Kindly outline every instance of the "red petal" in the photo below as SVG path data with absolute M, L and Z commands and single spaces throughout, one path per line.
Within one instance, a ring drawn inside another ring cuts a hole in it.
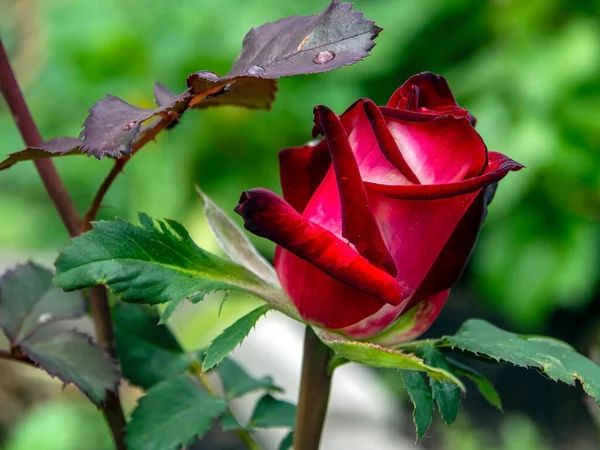
M 348 244 L 326 229 L 303 217 L 280 197 L 265 189 L 260 188 L 243 192 L 239 204 L 234 210 L 243 217 L 246 229 L 262 237 L 269 239 L 295 255 L 313 265 L 318 269 L 333 278 L 354 288 L 377 297 L 380 301 L 397 305 L 406 298 L 403 287 L 389 274 L 373 265 Z M 297 298 L 291 297 L 296 302 Z
M 366 317 L 370 316 L 388 305 L 380 299 L 350 285 L 337 280 L 326 274 L 313 265 L 299 258 L 281 247 L 277 247 L 275 254 L 275 265 L 281 283 L 286 293 L 293 299 L 297 309 L 305 320 L 325 327 L 329 329 L 339 329 L 355 323 Z
M 482 175 L 462 181 L 452 183 L 431 185 L 401 185 L 393 186 L 369 182 L 365 182 L 365 186 L 371 191 L 375 192 L 389 198 L 409 200 L 433 200 L 447 198 L 453 196 L 471 193 L 479 190 L 486 186 L 499 181 L 503 178 L 511 171 L 517 171 L 525 167 L 523 165 L 500 153 L 494 152 L 488 152 L 489 162 Z
M 325 106 L 317 106 L 315 110 L 315 122 L 320 125 L 328 145 L 336 177 L 342 213 L 342 235 L 354 245 L 359 253 L 368 259 L 372 264 L 384 268 L 395 277 L 397 273 L 396 266 L 383 240 L 376 220 L 371 209 L 358 165 L 349 142 L 346 130 L 335 113 Z
M 387 125 L 385 118 L 377 106 L 370 99 L 364 99 L 363 104 L 364 110 L 373 130 L 375 136 L 377 140 L 379 148 L 389 162 L 393 164 L 412 184 L 420 184 L 420 182 L 406 161 Z
M 308 145 L 285 149 L 279 153 L 280 174 L 282 190 L 284 199 L 300 213 L 303 212 L 310 199 L 322 181 L 331 163 L 328 147 L 326 141 L 322 141 L 315 145 Z
M 487 162 L 487 149 L 479 134 L 475 131 L 466 118 L 458 118 L 451 116 L 441 116 L 429 121 L 412 122 L 387 116 L 387 123 L 393 137 L 408 164 L 422 184 L 444 184 L 461 181 L 479 175 Z
M 393 94 L 387 104 L 387 106 L 402 109 L 407 108 L 409 101 L 414 95 L 413 86 L 418 88 L 418 108 L 436 109 L 445 106 L 456 106 L 458 105 L 444 77 L 430 72 L 424 72 L 411 77 L 398 89 Z

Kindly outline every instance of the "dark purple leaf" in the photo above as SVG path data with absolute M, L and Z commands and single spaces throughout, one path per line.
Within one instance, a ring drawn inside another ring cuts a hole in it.
M 4 161 L 0 162 L 0 171 L 7 169 L 19 162 L 76 154 L 81 154 L 81 147 L 83 143 L 79 139 L 73 138 L 55 138 L 46 142 L 40 147 L 29 147 L 24 150 L 10 154 L 8 156 Z
M 351 10 L 351 4 L 333 0 L 326 10 L 315 16 L 298 16 L 290 17 L 253 29 L 246 35 L 241 52 L 228 74 L 224 77 L 219 77 L 214 73 L 206 71 L 197 72 L 188 77 L 187 83 L 195 96 L 190 105 L 197 108 L 221 105 L 234 105 L 257 109 L 268 109 L 273 101 L 277 89 L 275 79 L 286 76 L 324 72 L 343 66 L 352 64 L 365 58 L 374 45 L 373 40 L 381 30 L 374 22 L 363 18 L 361 12 Z
M 267 79 L 250 76 L 242 76 L 230 78 L 218 78 L 209 72 L 196 72 L 188 77 L 187 82 L 195 96 L 189 105 L 195 108 L 205 108 L 213 106 L 232 105 L 241 106 L 253 109 L 269 109 L 277 90 L 276 81 L 271 79 Z
M 182 95 L 174 97 L 171 102 L 160 106 L 154 109 L 145 109 L 134 106 L 114 96 L 110 95 L 96 103 L 90 110 L 90 114 L 86 119 L 83 125 L 84 129 L 79 137 L 83 139 L 83 151 L 100 159 L 106 156 L 117 158 L 124 155 L 131 155 L 133 142 L 140 133 L 142 123 L 156 116 L 160 116 L 164 119 L 177 119 L 181 113 L 187 109 L 191 97 L 186 90 Z M 160 95 L 163 100 L 164 95 Z
M 266 78 L 277 78 L 286 76 L 324 72 L 362 60 L 375 45 L 373 40 L 382 29 L 376 26 L 374 22 L 363 18 L 363 13 L 351 10 L 352 3 L 341 3 L 337 0 L 333 0 L 326 10 L 315 16 L 299 16 L 289 17 L 251 30 L 245 37 L 242 50 L 227 76 L 233 76 L 245 74 Z
M 164 85 L 158 82 L 155 82 L 154 89 L 154 96 L 156 104 L 160 107 L 167 105 L 174 102 L 179 96 L 173 92 L 168 88 Z

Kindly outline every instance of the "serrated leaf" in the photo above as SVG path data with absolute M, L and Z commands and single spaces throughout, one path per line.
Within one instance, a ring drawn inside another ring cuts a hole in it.
M 198 302 L 208 293 L 219 290 L 233 291 L 249 293 L 267 300 L 273 296 L 282 296 L 281 291 L 269 285 L 244 268 L 232 262 L 209 253 L 198 247 L 192 240 L 183 226 L 172 220 L 156 221 L 141 212 L 139 216 L 141 227 L 122 220 L 94 222 L 92 230 L 74 239 L 71 245 L 61 251 L 55 263 L 57 273 L 54 281 L 59 286 L 68 291 L 101 284 L 105 284 L 125 301 L 137 303 L 157 304 L 170 301 L 179 302 L 186 298 L 193 302 Z
M 275 385 L 271 377 L 264 377 L 257 379 L 251 377 L 236 363 L 230 358 L 226 358 L 218 364 L 217 370 L 221 379 L 225 393 L 228 398 L 236 398 L 257 390 L 265 390 L 282 392 L 281 388 Z
M 85 302 L 79 293 L 66 293 L 52 284 L 53 274 L 50 270 L 31 262 L 8 271 L 0 277 L 0 326 L 13 346 L 18 345 L 37 328 L 50 321 L 79 317 L 85 314 L 86 310 Z
M 574 384 L 576 380 L 580 382 L 587 394 L 591 396 L 600 404 L 600 366 L 583 356 L 577 353 L 566 343 L 550 338 L 533 337 L 521 336 L 501 329 L 482 320 L 472 319 L 465 322 L 454 336 L 444 336 L 444 341 L 456 348 L 494 359 L 509 362 L 516 365 L 531 368 L 536 368 L 555 381 L 561 381 L 568 384 Z
M 187 84 L 195 95 L 190 105 L 195 108 L 202 108 L 221 105 L 234 105 L 257 109 L 269 109 L 277 89 L 275 79 L 286 76 L 324 72 L 362 60 L 374 45 L 373 40 L 381 30 L 371 21 L 363 18 L 360 12 L 351 10 L 351 4 L 334 0 L 325 10 L 316 16 L 293 16 L 252 29 L 245 37 L 241 52 L 226 77 L 219 77 L 214 73 L 206 71 L 197 72 L 188 77 Z
M 115 329 L 115 336 L 117 351 L 123 374 L 132 384 L 140 386 L 146 390 L 164 379 L 184 374 L 190 367 L 195 360 L 186 353 L 170 330 L 166 325 L 158 325 L 159 317 L 156 311 L 143 305 L 117 303 L 113 310 L 113 318 Z
M 186 376 L 181 376 L 168 379 L 152 387 L 144 397 L 140 399 L 127 428 L 125 441 L 129 450 L 169 450 L 178 448 L 189 443 L 196 437 L 202 437 L 210 428 L 214 419 L 224 413 L 227 409 L 227 403 L 224 399 L 212 396 L 204 391 L 192 380 Z
M 294 439 L 294 431 L 290 431 L 284 438 L 281 442 L 279 448 L 279 450 L 288 450 L 292 448 Z
M 7 158 L 0 163 L 0 171 L 7 169 L 19 162 L 50 158 L 75 154 L 82 154 L 81 149 L 82 141 L 74 138 L 55 138 L 45 142 L 39 147 L 30 147 L 21 151 L 9 154 Z
M 401 373 L 404 385 L 414 407 L 413 414 L 413 420 L 416 428 L 417 436 L 417 440 L 420 440 L 425 434 L 432 422 L 433 418 L 434 404 L 431 389 L 426 383 L 422 374 L 416 371 L 402 370 Z
M 105 400 L 105 390 L 115 391 L 119 380 L 119 376 L 115 363 L 106 352 L 93 342 L 89 336 L 78 332 L 61 330 L 56 324 L 49 324 L 28 337 L 20 344 L 20 348 L 33 362 L 51 375 L 58 378 L 66 384 L 73 383 L 93 401 L 97 406 Z
M 128 157 L 132 152 L 132 144 L 141 131 L 142 123 L 158 115 L 165 118 L 172 114 L 177 119 L 187 108 L 192 97 L 186 92 L 180 96 L 175 97 L 171 102 L 152 109 L 139 108 L 128 103 L 117 97 L 110 95 L 99 101 L 89 110 L 89 114 L 83 124 L 84 128 L 80 136 L 83 140 L 83 151 L 100 159 L 106 156 L 117 158 L 124 155 Z
M 201 109 L 214 106 L 223 106 L 227 105 L 240 106 L 252 109 L 269 109 L 274 100 L 277 89 L 276 81 L 272 79 L 260 78 L 248 75 L 244 76 L 226 77 L 221 78 L 207 71 L 201 71 L 191 74 L 187 79 L 187 84 L 194 96 L 190 104 L 192 108 Z
M 474 382 L 481 395 L 493 406 L 503 413 L 503 409 L 501 399 L 493 384 L 484 376 L 473 368 L 454 360 L 447 358 L 448 363 L 453 367 L 453 372 L 457 375 L 463 376 Z
M 264 280 L 276 286 L 279 286 L 278 278 L 274 268 L 256 249 L 247 237 L 247 235 L 198 187 L 196 187 L 197 192 L 203 204 L 203 210 L 208 224 L 217 240 L 220 247 L 229 258 L 251 271 Z
M 290 403 L 285 401 L 279 400 L 268 394 L 266 394 L 258 401 L 248 425 L 252 427 L 259 428 L 284 427 L 294 427 L 295 423 L 296 409 L 296 405 Z
M 430 377 L 430 386 L 433 397 L 443 419 L 447 425 L 451 425 L 457 418 L 460 408 L 462 398 L 460 390 L 456 384 L 446 381 L 440 381 Z M 424 359 L 427 364 L 431 366 L 440 368 L 449 372 L 452 370 L 445 357 L 439 350 L 431 346 L 423 348 Z
M 251 30 L 245 37 L 240 55 L 234 63 L 228 75 L 250 74 L 266 78 L 278 78 L 284 76 L 324 72 L 341 66 L 353 64 L 367 56 L 374 45 L 373 39 L 382 31 L 371 21 L 363 18 L 361 12 L 351 10 L 352 3 L 341 3 L 337 0 L 333 0 L 325 10 L 316 16 L 299 16 L 289 17 Z
M 259 319 L 271 309 L 270 305 L 264 305 L 255 309 L 238 320 L 233 324 L 227 328 L 218 336 L 214 339 L 206 351 L 205 357 L 203 363 L 203 370 L 206 371 L 218 364 L 244 340 Z
M 425 372 L 429 375 L 437 380 L 447 380 L 457 385 L 460 389 L 464 391 L 464 386 L 460 380 L 451 373 L 446 370 L 428 365 L 420 358 L 413 354 L 379 346 L 371 343 L 345 340 L 341 337 L 320 329 L 314 329 L 321 340 L 332 349 L 340 356 L 353 362 L 374 367 L 408 370 L 421 371 Z

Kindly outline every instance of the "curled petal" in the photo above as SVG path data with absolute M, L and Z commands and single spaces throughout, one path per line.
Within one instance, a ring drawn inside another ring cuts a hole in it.
M 418 108 L 436 109 L 445 106 L 458 106 L 456 101 L 445 78 L 439 75 L 429 72 L 424 72 L 412 76 L 398 89 L 394 92 L 387 104 L 387 106 L 395 108 L 416 110 L 412 107 L 408 108 L 408 105 L 416 103 Z
M 405 290 L 392 276 L 372 264 L 348 244 L 331 232 L 303 217 L 279 196 L 265 189 L 259 188 L 243 192 L 239 204 L 234 210 L 243 217 L 245 228 L 258 236 L 264 237 L 274 242 L 298 257 L 308 262 L 331 277 L 378 298 L 383 302 L 398 305 L 406 298 Z
M 382 238 L 377 222 L 370 205 L 360 172 L 345 129 L 336 114 L 324 106 L 317 106 L 315 110 L 315 123 L 320 125 L 328 145 L 336 177 L 342 213 L 342 235 L 356 247 L 357 251 L 375 265 L 384 268 L 395 277 L 397 273 L 396 266 Z
M 454 196 L 476 192 L 488 185 L 498 182 L 503 178 L 511 171 L 517 171 L 525 167 L 523 165 L 498 152 L 488 152 L 489 162 L 482 175 L 462 181 L 451 183 L 435 185 L 402 185 L 394 186 L 368 182 L 364 182 L 367 189 L 389 198 L 408 200 L 433 200 L 446 198 Z
M 279 155 L 280 175 L 282 190 L 284 199 L 300 213 L 304 211 L 310 199 L 325 176 L 331 164 L 331 160 L 327 144 L 324 140 L 314 145 L 307 145 L 300 147 L 289 148 L 280 151 Z
M 386 123 L 384 116 L 376 105 L 370 99 L 365 99 L 363 104 L 364 110 L 370 123 L 378 143 L 380 149 L 388 161 L 392 164 L 413 184 L 420 184 L 419 180 L 406 161 Z

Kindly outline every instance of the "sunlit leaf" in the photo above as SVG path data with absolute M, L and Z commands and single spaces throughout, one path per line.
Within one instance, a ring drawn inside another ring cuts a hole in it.
M 156 221 L 141 212 L 139 216 L 141 227 L 122 220 L 95 222 L 92 230 L 74 239 L 71 245 L 61 251 L 55 263 L 57 271 L 54 283 L 67 290 L 74 290 L 101 284 L 105 284 L 125 301 L 152 304 L 168 302 L 180 302 L 186 298 L 193 302 L 198 302 L 208 293 L 220 290 L 250 293 L 267 300 L 273 295 L 278 297 L 282 295 L 280 290 L 269 285 L 246 269 L 230 261 L 206 252 L 195 244 L 183 226 L 172 220 Z

